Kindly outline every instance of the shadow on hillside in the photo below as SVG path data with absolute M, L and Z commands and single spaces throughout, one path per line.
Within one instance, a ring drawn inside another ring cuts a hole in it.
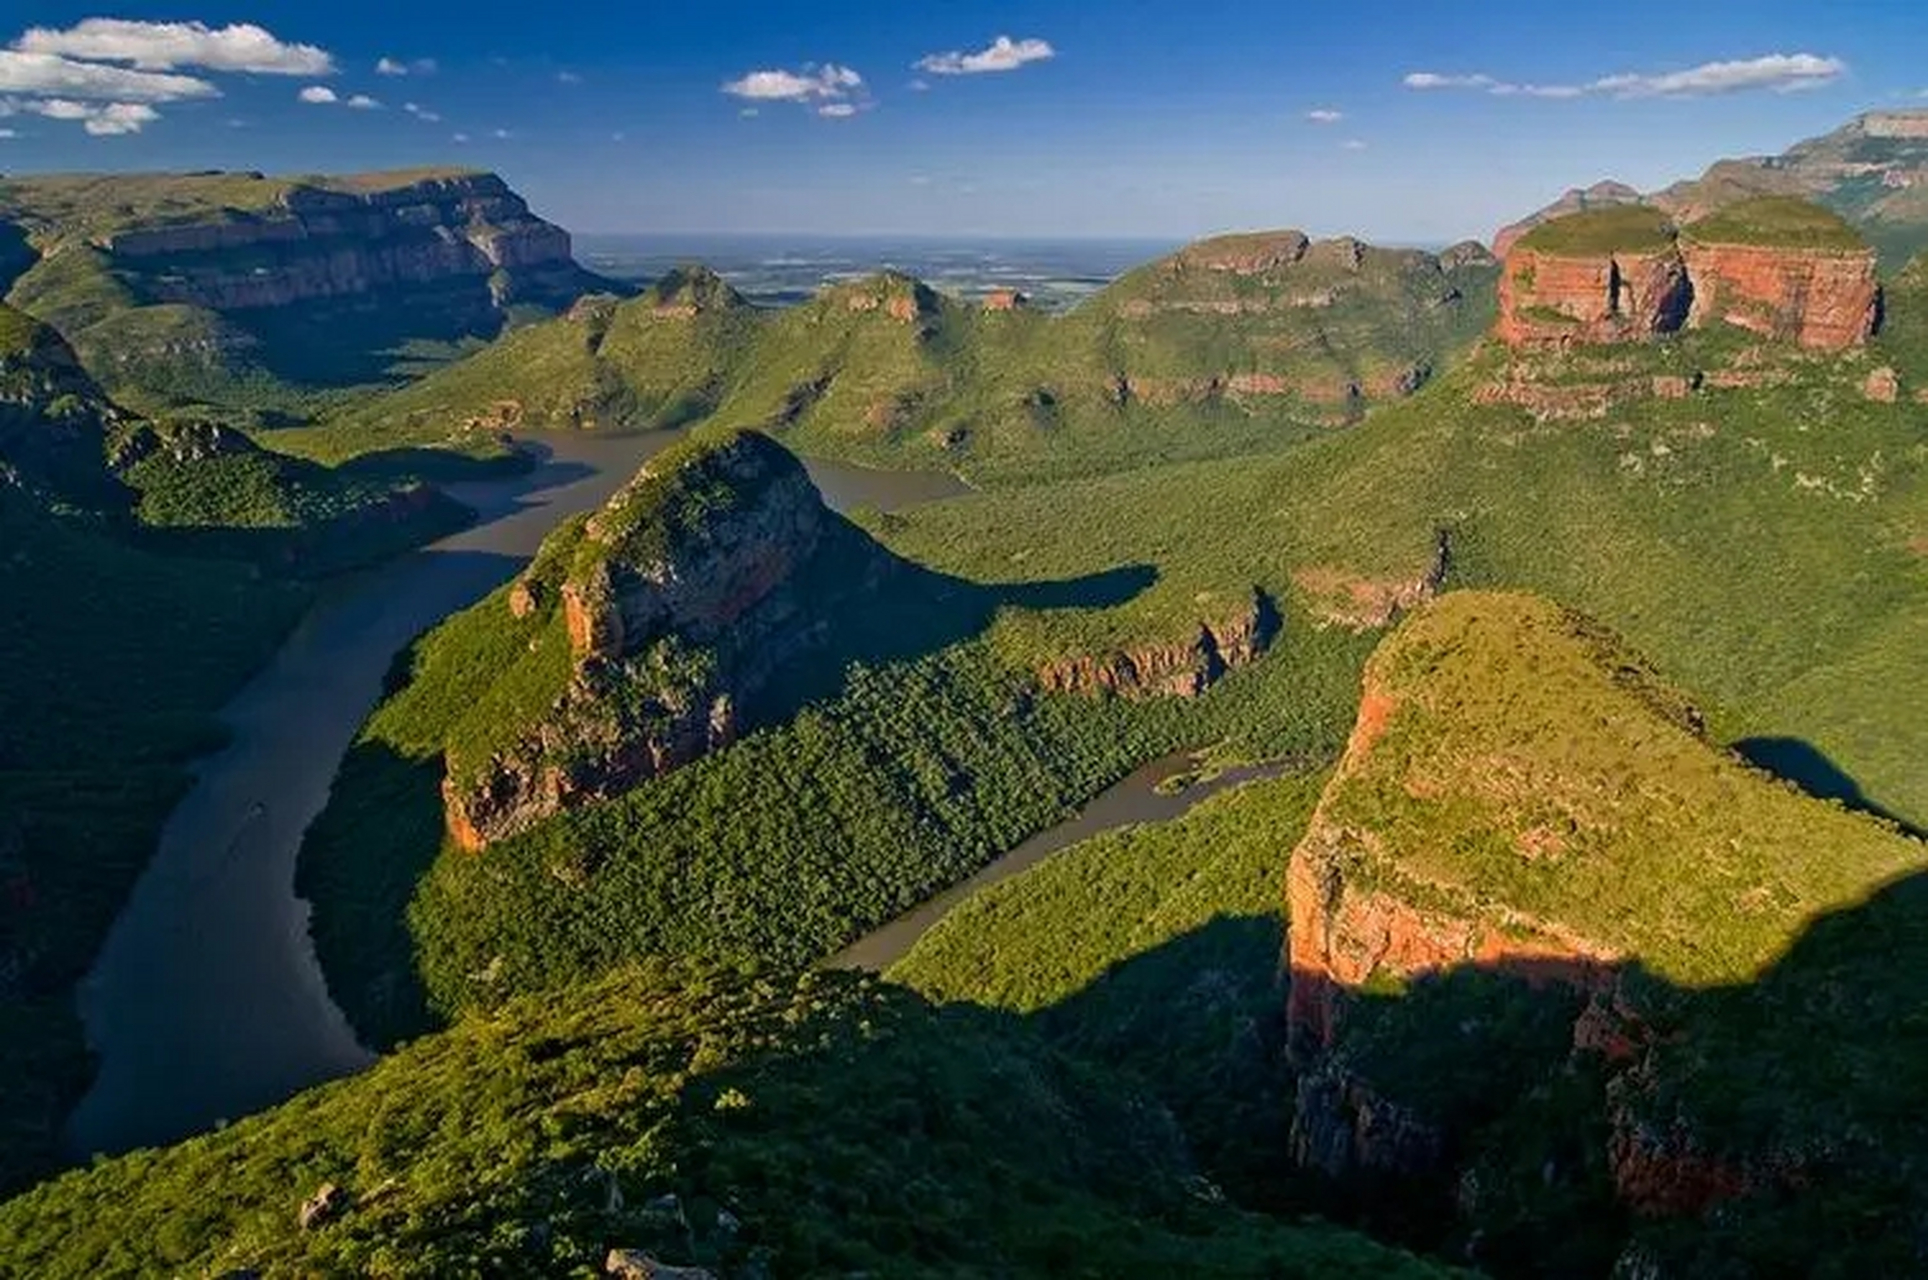
M 1532 960 L 1452 967 L 1393 988 L 1338 989 L 1311 972 L 1279 977 L 1282 931 L 1276 918 L 1223 917 L 1113 968 L 1068 999 L 1025 1020 L 1067 1051 L 1132 1072 L 1179 1117 L 1206 1171 L 1247 1207 L 1282 1213 L 1319 1212 L 1499 1276 L 1607 1276 L 1636 1244 L 1656 1275 L 1919 1275 L 1928 1231 L 1928 1022 L 1928 873 L 1881 886 L 1864 902 L 1815 917 L 1778 961 L 1749 983 L 1702 989 L 1676 986 L 1639 965 Z M 1330 1037 L 1322 1035 L 1317 1009 L 1330 1013 Z
M 1854 778 L 1843 771 L 1824 753 L 1805 740 L 1780 736 L 1764 736 L 1741 740 L 1733 744 L 1733 750 L 1749 763 L 1790 783 L 1814 798 L 1838 802 L 1847 808 L 1889 821 L 1916 839 L 1928 838 L 1923 829 L 1880 805 L 1866 795 Z
M 1815 917 L 1778 961 L 1749 983 L 1702 989 L 1677 986 L 1639 965 L 1533 961 L 1461 966 L 1411 981 L 1402 992 L 1335 989 L 1318 974 L 1294 973 L 1289 1059 L 1298 1069 L 1291 1127 L 1295 1161 L 1326 1176 L 1319 1207 L 1504 1276 L 1606 1276 L 1634 1240 L 1664 1275 L 1919 1274 L 1928 1226 L 1928 1193 L 1917 1173 L 1928 1152 L 1928 997 L 1918 976 L 1928 964 L 1928 874 L 1880 887 L 1865 902 Z
M 1148 564 L 1129 565 L 1061 581 L 985 584 L 947 575 L 895 555 L 846 518 L 832 514 L 821 546 L 795 584 L 797 597 L 810 602 L 811 644 L 798 650 L 760 695 L 745 705 L 746 718 L 753 727 L 787 720 L 808 703 L 834 696 L 845 686 L 853 669 L 919 659 L 985 634 L 1001 609 L 1086 610 L 1112 608 L 1130 601 L 1157 582 L 1157 570 Z

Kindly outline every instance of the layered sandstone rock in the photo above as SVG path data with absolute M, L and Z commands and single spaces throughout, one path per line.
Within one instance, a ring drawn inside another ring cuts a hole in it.
M 264 211 L 221 209 L 191 221 L 161 225 L 138 225 L 99 236 L 92 242 L 142 302 L 192 305 L 222 312 L 258 310 L 433 285 L 472 285 L 495 307 L 528 296 L 540 301 L 550 291 L 581 292 L 567 232 L 531 214 L 525 202 L 493 173 L 435 176 L 366 191 L 293 184 Z
M 1842 251 L 1699 242 L 1690 233 L 1682 236 L 1681 248 L 1694 288 L 1689 324 L 1696 328 L 1722 321 L 1772 338 L 1819 350 L 1837 350 L 1863 345 L 1875 330 L 1879 316 L 1880 292 L 1872 248 Z
M 1228 671 L 1246 665 L 1265 653 L 1278 633 L 1281 621 L 1274 601 L 1256 588 L 1244 608 L 1198 624 L 1197 633 L 1165 643 L 1145 643 L 1107 654 L 1070 656 L 1044 665 L 1037 673 L 1039 685 L 1048 692 L 1097 693 L 1133 698 L 1153 696 L 1197 697 Z
M 732 742 L 741 730 L 743 709 L 786 663 L 818 638 L 812 606 L 797 580 L 820 547 L 831 518 L 800 463 L 766 437 L 745 433 L 726 442 L 673 452 L 653 462 L 586 524 L 552 598 L 549 583 L 525 579 L 509 592 L 508 608 L 517 618 L 558 607 L 569 652 L 567 684 L 513 742 L 480 761 L 451 759 L 443 790 L 448 829 L 459 846 L 472 850 L 522 830 L 574 803 L 615 795 Z M 867 566 L 855 565 L 848 576 L 860 585 Z
M 1515 347 L 1631 342 L 1723 322 L 1813 350 L 1840 350 L 1864 344 L 1881 319 L 1874 252 L 1825 211 L 1798 201 L 1769 199 L 1732 205 L 1715 218 L 1680 232 L 1648 223 L 1634 206 L 1575 215 L 1543 224 L 1510 244 L 1500 282 L 1496 336 Z M 1620 232 L 1630 239 L 1625 248 L 1614 242 Z M 1790 223 L 1813 238 L 1788 233 Z
M 1558 343 L 1605 343 L 1641 340 L 1678 330 L 1687 319 L 1692 295 L 1686 266 L 1675 250 L 1610 252 L 1581 256 L 1568 256 L 1519 247 L 1508 256 L 1500 281 L 1498 336 L 1511 345 Z

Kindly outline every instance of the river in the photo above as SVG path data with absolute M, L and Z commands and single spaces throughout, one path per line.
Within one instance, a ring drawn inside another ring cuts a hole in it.
M 1209 796 L 1247 782 L 1280 777 L 1296 766 L 1290 763 L 1242 765 L 1175 787 L 1167 784 L 1198 767 L 1195 755 L 1177 754 L 1148 763 L 1089 801 L 1076 816 L 1033 836 L 959 884 L 927 900 L 825 960 L 826 967 L 882 972 L 907 954 L 923 935 L 959 903 L 982 888 L 1023 872 L 1054 853 L 1103 832 L 1135 824 L 1165 822 L 1180 816 Z
M 332 779 L 355 733 L 375 704 L 393 656 L 419 633 L 508 580 L 561 519 L 601 503 L 671 436 L 543 437 L 541 464 L 527 476 L 446 486 L 479 514 L 472 527 L 390 563 L 334 580 L 266 667 L 221 710 L 229 745 L 195 764 L 193 785 L 165 823 L 157 848 L 78 992 L 79 1009 L 99 1065 L 93 1085 L 67 1123 L 66 1148 L 75 1158 L 170 1142 L 275 1104 L 305 1087 L 361 1069 L 372 1060 L 329 995 L 308 934 L 309 907 L 293 890 L 302 833 L 325 804 Z M 975 877 L 855 944 L 830 963 L 882 969 L 962 896 L 1106 827 L 1173 817 L 1213 790 L 1251 775 L 1237 772 L 1167 795 L 1157 784 L 1191 765 L 1182 755 L 1148 765 L 1093 801 L 1080 815 L 1020 846 Z M 959 494 L 965 487 L 951 476 L 875 471 L 810 461 L 809 471 L 832 507 L 892 509 Z
M 545 456 L 533 473 L 508 479 L 446 486 L 479 514 L 470 528 L 383 566 L 334 580 L 270 662 L 221 712 L 230 743 L 195 765 L 193 785 L 165 823 L 155 852 L 78 993 L 79 1009 L 99 1061 L 97 1077 L 66 1126 L 66 1149 L 76 1157 L 168 1142 L 272 1104 L 309 1085 L 359 1069 L 371 1060 L 328 995 L 308 934 L 308 905 L 294 893 L 294 869 L 303 832 L 325 803 L 335 770 L 378 695 L 392 657 L 416 635 L 510 578 L 560 519 L 599 504 L 673 436 L 556 436 L 534 446 Z M 810 462 L 810 472 L 832 506 L 888 509 L 957 494 L 964 486 L 948 475 L 895 473 Z

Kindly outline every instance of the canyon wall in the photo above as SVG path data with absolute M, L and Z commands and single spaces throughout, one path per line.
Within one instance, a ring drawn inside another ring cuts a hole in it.
M 265 211 L 210 210 L 205 216 L 166 225 L 139 225 L 94 237 L 92 244 L 107 255 L 109 266 L 144 302 L 186 304 L 226 312 L 288 306 L 300 302 L 365 294 L 398 287 L 453 282 L 478 285 L 496 307 L 569 285 L 578 275 L 567 232 L 531 214 L 525 201 L 494 174 L 478 173 L 428 178 L 385 189 L 362 192 L 294 185 Z

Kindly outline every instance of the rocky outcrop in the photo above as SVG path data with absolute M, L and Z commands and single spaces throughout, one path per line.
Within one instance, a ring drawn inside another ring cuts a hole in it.
M 1681 247 L 1689 276 L 1694 281 L 1692 310 L 1688 322 L 1693 328 L 1723 322 L 1811 349 L 1837 350 L 1860 346 L 1874 333 L 1881 311 L 1874 250 L 1816 250 L 1756 245 L 1703 243 L 1688 233 L 1682 236 Z
M 799 462 L 766 437 L 746 432 L 728 440 L 674 450 L 653 461 L 581 529 L 577 544 L 550 549 L 508 593 L 507 611 L 524 620 L 559 610 L 559 639 L 569 647 L 566 683 L 516 736 L 484 760 L 450 759 L 443 789 L 448 831 L 459 846 L 472 850 L 522 830 L 570 805 L 619 793 L 732 742 L 741 730 L 745 707 L 786 663 L 819 638 L 818 607 L 798 581 L 825 539 L 831 517 Z M 846 565 L 846 584 L 860 584 L 871 565 Z
M 1563 255 L 1519 247 L 1508 256 L 1500 281 L 1497 336 L 1510 345 L 1601 343 L 1641 340 L 1678 330 L 1687 321 L 1692 295 L 1687 269 L 1679 254 L 1670 248 L 1654 252 L 1625 251 L 1583 255 Z
M 1037 671 L 1038 684 L 1047 692 L 1100 694 L 1134 698 L 1169 696 L 1189 698 L 1198 696 L 1229 671 L 1249 663 L 1266 652 L 1281 626 L 1276 605 L 1264 592 L 1255 589 L 1245 610 L 1201 623 L 1194 635 L 1167 643 L 1146 643 L 1103 655 L 1083 655 L 1064 658 L 1046 664 Z
M 1874 333 L 1881 315 L 1874 251 L 1859 242 L 1833 214 L 1798 201 L 1773 198 L 1742 203 L 1678 233 L 1627 207 L 1605 214 L 1578 214 L 1541 225 L 1511 244 L 1501 276 L 1496 336 L 1511 347 L 1641 342 L 1680 330 L 1724 323 L 1809 349 L 1838 350 L 1860 346 Z M 1813 244 L 1779 224 L 1791 215 Z M 1614 244 L 1615 234 L 1627 235 L 1626 247 Z
M 1295 264 L 1305 257 L 1312 243 L 1302 231 L 1292 230 L 1219 236 L 1193 243 L 1168 260 L 1167 269 L 1175 273 L 1190 270 L 1222 272 L 1237 276 L 1256 276 Z
M 1314 617 L 1321 626 L 1337 625 L 1353 631 L 1366 631 L 1389 625 L 1407 612 L 1433 598 L 1441 588 L 1450 568 L 1451 548 L 1449 532 L 1440 529 L 1436 535 L 1433 555 L 1423 570 L 1409 577 L 1396 575 L 1372 577 L 1330 565 L 1310 565 L 1293 571 L 1293 583 L 1305 596 Z
M 494 174 L 465 172 L 358 190 L 292 184 L 264 211 L 217 209 L 197 220 L 156 226 L 138 224 L 97 237 L 94 244 L 142 302 L 186 304 L 223 312 L 255 310 L 446 283 L 473 284 L 496 306 L 579 283 L 567 232 L 531 214 L 525 202 Z

